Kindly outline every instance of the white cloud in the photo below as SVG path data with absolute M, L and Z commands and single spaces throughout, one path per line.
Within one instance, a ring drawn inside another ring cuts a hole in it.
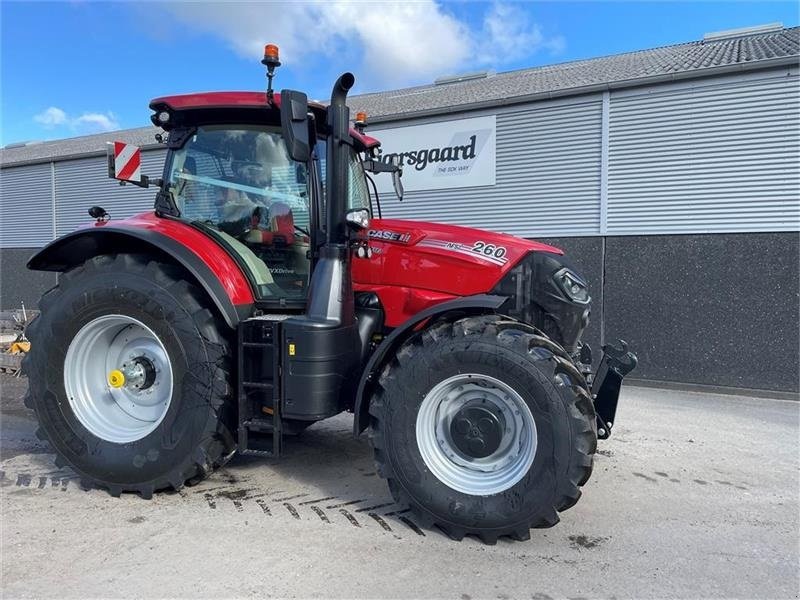
M 331 2 L 325 6 L 330 27 L 343 23 L 348 23 L 347 38 L 360 42 L 363 66 L 369 77 L 385 83 L 396 81 L 402 83 L 408 80 L 429 80 L 465 63 L 472 52 L 470 41 L 471 34 L 466 25 L 444 12 L 438 4 L 432 1 L 420 2 L 389 2 L 371 6 L 341 2 Z
M 117 130 L 120 126 L 115 116 L 112 112 L 102 113 L 84 113 L 79 116 L 75 117 L 70 116 L 63 110 L 57 107 L 51 106 L 33 117 L 33 120 L 48 129 L 52 129 L 56 127 L 66 127 L 76 133 L 92 133 Z
M 540 26 L 533 22 L 528 12 L 524 11 L 517 5 L 496 2 L 485 16 L 484 21 L 484 32 L 487 40 L 486 45 L 488 51 L 486 57 L 487 62 L 509 62 L 520 59 L 533 54 L 542 49 L 555 53 L 563 51 L 565 44 L 564 38 L 559 36 L 548 38 L 542 32 Z
M 109 112 L 105 114 L 99 113 L 85 113 L 73 121 L 75 128 L 86 128 L 101 131 L 111 131 L 121 128 L 113 113 Z
M 481 26 L 473 27 L 449 12 L 442 3 L 435 0 L 368 2 L 333 0 L 325 2 L 174 2 L 162 6 L 175 18 L 196 30 L 222 38 L 242 57 L 252 59 L 259 56 L 266 41 L 280 45 L 282 62 L 299 70 L 305 65 L 312 72 L 315 60 L 334 61 L 354 65 L 362 81 L 367 80 L 367 86 L 396 86 L 430 81 L 437 76 L 474 69 L 476 63 L 486 66 L 499 66 L 531 55 L 543 49 L 555 50 L 564 40 L 547 38 L 523 8 L 502 3 L 489 4 Z
M 48 128 L 63 124 L 67 122 L 67 115 L 62 109 L 51 106 L 33 117 L 34 121 Z

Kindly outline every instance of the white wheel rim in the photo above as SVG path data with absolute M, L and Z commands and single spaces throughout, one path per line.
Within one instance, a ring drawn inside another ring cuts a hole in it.
M 427 393 L 420 407 L 416 422 L 416 435 L 418 448 L 427 467 L 438 480 L 454 490 L 471 495 L 487 496 L 502 492 L 512 487 L 526 475 L 533 463 L 537 447 L 537 434 L 536 425 L 529 408 L 521 396 L 507 384 L 490 376 L 479 374 L 460 374 L 440 382 Z M 454 441 L 451 435 L 453 421 L 464 409 L 476 405 L 486 407 L 496 414 L 502 426 L 502 438 L 492 454 L 479 458 L 467 456 Z
M 104 440 L 120 444 L 129 443 L 144 438 L 156 429 L 168 411 L 173 391 L 173 374 L 171 362 L 163 344 L 151 329 L 135 318 L 124 315 L 106 315 L 92 320 L 82 327 L 69 345 L 64 364 L 64 384 L 70 407 L 81 424 L 94 435 Z M 112 385 L 109 380 L 114 371 L 123 374 L 124 385 Z

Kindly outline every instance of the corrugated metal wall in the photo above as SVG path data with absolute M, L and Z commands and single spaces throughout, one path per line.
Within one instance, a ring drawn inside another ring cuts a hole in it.
M 612 94 L 610 109 L 610 137 L 608 183 L 608 234 L 740 232 L 745 231 L 790 231 L 800 228 L 800 88 L 796 77 L 784 76 L 722 85 L 697 85 L 684 89 L 660 92 L 649 89 L 633 94 Z
M 123 218 L 151 209 L 154 203 L 155 188 L 145 189 L 130 185 L 122 186 L 108 177 L 105 156 L 97 156 L 82 159 L 5 168 L 0 171 L 0 248 L 31 248 L 44 246 L 57 236 L 68 233 L 91 220 L 86 211 L 93 205 L 101 205 L 115 218 Z M 142 174 L 161 177 L 166 150 L 142 152 Z M 53 192 L 56 200 L 53 206 Z
M 144 189 L 131 185 L 120 186 L 115 180 L 108 178 L 105 156 L 88 158 L 55 163 L 56 191 L 56 231 L 58 236 L 71 232 L 78 226 L 91 220 L 87 213 L 88 208 L 94 205 L 100 205 L 114 218 L 123 218 L 152 209 L 156 192 L 155 188 Z M 162 173 L 166 150 L 142 152 L 142 174 L 159 178 Z
M 43 246 L 53 239 L 53 214 L 51 164 L 45 163 L 0 170 L 0 247 L 13 248 L 33 248 Z
M 383 208 L 384 216 L 440 221 L 499 231 L 527 237 L 597 234 L 599 230 L 600 159 L 601 139 L 601 99 L 597 98 L 569 103 L 545 103 L 497 114 L 496 151 L 496 185 L 491 187 L 409 192 L 401 204 L 390 194 L 384 194 Z M 376 127 L 372 133 L 380 139 L 380 130 Z

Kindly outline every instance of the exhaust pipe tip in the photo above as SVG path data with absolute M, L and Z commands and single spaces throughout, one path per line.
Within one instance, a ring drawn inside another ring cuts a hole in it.
M 349 91 L 353 86 L 355 82 L 355 76 L 350 72 L 346 72 L 340 76 L 339 81 L 340 85 L 345 91 Z
M 355 82 L 355 76 L 349 72 L 344 72 L 336 81 L 333 87 L 331 95 L 331 105 L 337 106 L 335 105 L 343 106 L 345 102 L 348 91 L 351 89 Z

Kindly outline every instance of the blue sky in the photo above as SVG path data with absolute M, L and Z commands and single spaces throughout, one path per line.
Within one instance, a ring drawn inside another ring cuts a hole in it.
M 427 83 L 441 75 L 485 69 L 503 71 L 642 49 L 700 39 L 705 32 L 780 21 L 786 26 L 798 26 L 797 2 L 438 2 L 434 1 L 366 3 L 333 1 L 280 3 L 198 2 L 0 2 L 0 145 L 25 140 L 54 139 L 149 124 L 148 100 L 159 95 L 215 89 L 263 89 L 265 79 L 259 57 L 265 41 L 279 43 L 284 66 L 278 72 L 276 88 L 291 87 L 307 91 L 312 98 L 326 98 L 331 84 L 340 71 L 352 70 L 357 76 L 356 93 Z

